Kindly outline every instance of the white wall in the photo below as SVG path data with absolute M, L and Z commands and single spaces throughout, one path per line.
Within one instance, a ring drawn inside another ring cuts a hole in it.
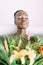
M 16 30 L 15 31 L 16 28 L 14 24 L 14 16 L 13 15 L 16 10 L 22 9 L 26 11 L 29 15 L 30 25 L 28 29 L 28 31 L 29 29 L 31 33 L 34 34 L 40 34 L 38 33 L 43 34 L 43 0 L 0 0 L 0 35 L 3 34 L 7 34 L 15 32 Z

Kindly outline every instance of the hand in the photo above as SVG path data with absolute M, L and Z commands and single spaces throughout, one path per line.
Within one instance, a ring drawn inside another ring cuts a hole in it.
M 29 41 L 30 39 L 30 34 L 28 33 L 29 34 L 25 34 L 24 37 L 25 39 Z

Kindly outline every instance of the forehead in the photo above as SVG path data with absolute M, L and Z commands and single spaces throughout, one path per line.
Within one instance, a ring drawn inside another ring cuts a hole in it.
M 26 12 L 22 11 L 19 12 L 15 15 L 18 16 L 28 16 L 28 14 Z

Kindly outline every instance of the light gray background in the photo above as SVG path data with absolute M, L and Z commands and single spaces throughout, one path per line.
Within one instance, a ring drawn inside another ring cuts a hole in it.
M 23 10 L 24 10 L 28 13 L 29 17 L 30 24 L 27 30 L 28 31 L 30 31 L 31 35 L 34 34 L 43 34 L 43 0 L 0 0 L 0 35 L 5 34 L 9 34 L 10 33 L 11 34 L 15 32 L 16 32 L 17 29 L 15 25 L 14 24 L 14 16 L 13 15 L 15 11 L 20 9 Z

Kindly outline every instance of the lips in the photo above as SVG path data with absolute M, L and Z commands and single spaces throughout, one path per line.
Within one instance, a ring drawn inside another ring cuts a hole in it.
M 25 25 L 27 24 L 27 22 L 23 22 L 20 24 Z

